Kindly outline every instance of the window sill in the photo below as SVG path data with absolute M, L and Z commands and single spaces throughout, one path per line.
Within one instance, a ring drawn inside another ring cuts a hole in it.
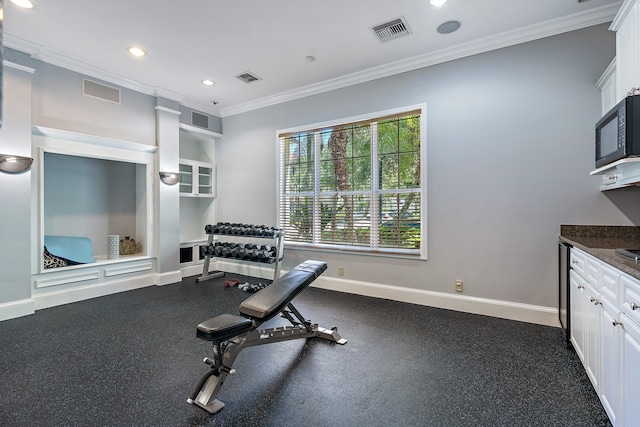
M 285 250 L 294 250 L 320 252 L 340 254 L 359 256 L 364 256 L 386 258 L 405 259 L 419 261 L 428 261 L 426 254 L 416 253 L 410 253 L 399 251 L 381 251 L 362 249 L 349 248 L 349 247 L 340 248 L 325 246 L 320 246 L 308 244 L 292 243 L 285 243 Z

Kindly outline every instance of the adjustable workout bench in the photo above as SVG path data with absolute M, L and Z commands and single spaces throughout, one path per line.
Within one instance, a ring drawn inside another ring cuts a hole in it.
M 327 269 L 326 263 L 312 260 L 302 263 L 267 287 L 250 296 L 241 303 L 239 311 L 243 317 L 229 314 L 222 314 L 197 325 L 196 337 L 213 343 L 213 359 L 205 358 L 204 362 L 211 367 L 200 379 L 195 389 L 188 398 L 187 403 L 198 405 L 210 413 L 215 413 L 223 408 L 224 404 L 216 398 L 228 374 L 234 374 L 233 364 L 240 351 L 248 347 L 296 339 L 314 337 L 326 339 L 341 344 L 346 344 L 347 340 L 342 338 L 335 327 L 331 329 L 321 328 L 316 324 L 304 319 L 290 301 Z M 261 330 L 257 329 L 261 324 L 275 317 L 279 313 L 290 322 L 291 326 L 271 328 Z

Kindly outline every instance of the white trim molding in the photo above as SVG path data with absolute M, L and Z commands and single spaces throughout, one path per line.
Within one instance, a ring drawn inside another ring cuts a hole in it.
M 155 285 L 162 286 L 179 282 L 182 280 L 182 274 L 180 270 L 174 270 L 176 271 L 171 271 L 163 273 L 158 273 L 154 274 L 154 278 L 153 282 Z
M 520 28 L 460 45 L 369 69 L 251 101 L 234 105 L 222 109 L 191 100 L 183 95 L 164 88 L 152 86 L 113 72 L 88 64 L 7 33 L 4 34 L 4 46 L 29 54 L 38 60 L 70 70 L 149 95 L 160 96 L 176 101 L 185 106 L 222 117 L 226 117 L 293 100 L 409 71 L 434 65 L 493 50 L 551 36 L 612 21 L 623 3 L 620 1 L 561 18 L 554 19 L 541 23 Z
M 140 82 L 120 74 L 88 64 L 58 52 L 48 49 L 44 46 L 29 41 L 5 32 L 3 35 L 3 40 L 4 46 L 28 54 L 33 58 L 49 64 L 57 66 L 110 83 L 145 94 L 153 96 L 159 96 L 173 100 L 185 106 L 219 116 L 220 112 L 218 107 L 207 104 L 200 103 L 192 100 L 179 93 L 163 88 Z
M 2 321 L 25 316 L 30 315 L 35 313 L 35 303 L 33 299 L 24 299 L 0 304 L 0 321 Z
M 376 67 L 368 69 L 303 87 L 221 109 L 221 117 L 226 117 L 289 101 L 378 79 L 486 52 L 600 24 L 610 22 L 615 16 L 622 2 L 612 4 L 603 6 L 562 18 L 553 19 L 542 23 L 519 28 L 470 42 Z
M 321 276 L 313 282 L 312 287 L 329 290 L 402 302 L 494 317 L 556 327 L 560 327 L 556 308 L 474 297 L 395 286 Z
M 13 62 L 5 60 L 2 60 L 2 62 L 3 66 L 26 72 L 30 74 L 34 74 L 36 70 L 30 67 Z
M 411 288 L 351 280 L 325 276 L 320 276 L 310 285 L 317 288 L 408 303 L 500 318 L 555 327 L 560 327 L 557 308 L 549 307 L 476 297 L 423 290 Z M 237 274 L 270 280 L 273 278 L 273 267 L 238 262 L 218 261 L 216 265 L 216 269 L 232 274 Z M 280 271 L 283 276 L 288 271 Z
M 37 310 L 80 301 L 140 288 L 153 285 L 153 274 L 131 277 L 124 279 L 104 282 L 93 285 L 77 287 L 42 293 L 32 296 L 35 303 L 35 309 Z

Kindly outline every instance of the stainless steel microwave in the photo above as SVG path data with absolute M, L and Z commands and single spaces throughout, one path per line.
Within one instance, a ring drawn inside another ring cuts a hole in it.
M 627 157 L 640 156 L 640 94 L 628 96 L 620 102 L 600 119 L 597 123 L 595 129 L 596 133 L 595 164 L 596 168 L 601 167 L 620 159 Z

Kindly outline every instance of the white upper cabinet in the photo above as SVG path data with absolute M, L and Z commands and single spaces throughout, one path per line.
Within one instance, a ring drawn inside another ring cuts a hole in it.
M 180 184 L 180 195 L 184 197 L 215 197 L 215 166 L 213 163 L 203 162 L 185 159 L 179 159 L 180 172 L 182 175 L 182 181 Z
M 610 29 L 616 32 L 616 65 L 615 69 L 616 103 L 623 99 L 631 89 L 640 87 L 640 24 L 639 7 L 636 0 L 626 0 L 621 7 L 618 13 L 612 23 Z
M 603 116 L 617 104 L 616 66 L 616 59 L 614 58 L 596 84 L 596 87 L 601 91 L 601 104 L 602 110 L 601 112 Z

